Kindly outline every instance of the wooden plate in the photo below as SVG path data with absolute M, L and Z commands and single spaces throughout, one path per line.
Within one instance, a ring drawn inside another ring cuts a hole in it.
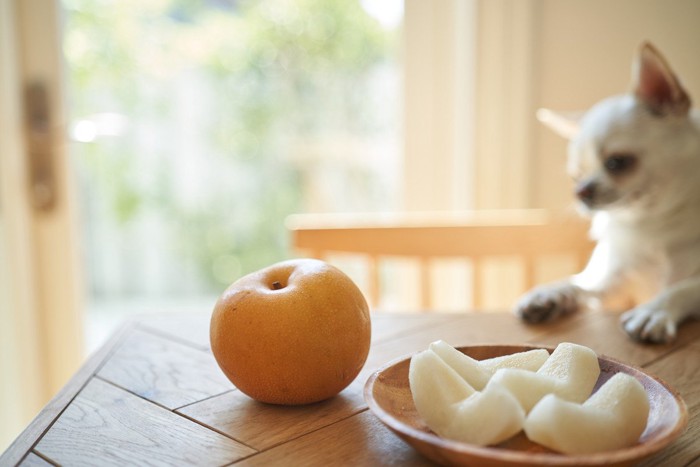
M 642 383 L 649 397 L 650 411 L 647 426 L 637 445 L 622 449 L 586 455 L 567 455 L 556 453 L 528 440 L 522 432 L 513 438 L 493 447 L 482 447 L 439 437 L 428 428 L 416 412 L 409 386 L 408 375 L 410 355 L 391 363 L 374 373 L 365 384 L 364 397 L 371 410 L 384 424 L 426 457 L 441 464 L 491 466 L 621 466 L 632 465 L 664 448 L 682 434 L 688 422 L 687 408 L 680 396 L 663 381 L 636 368 L 607 357 L 599 357 L 601 373 L 594 390 L 596 390 L 615 373 L 622 372 L 632 375 Z M 546 348 L 551 352 L 553 348 L 519 345 L 484 345 L 459 347 L 460 351 L 476 359 L 480 360 L 538 348 Z

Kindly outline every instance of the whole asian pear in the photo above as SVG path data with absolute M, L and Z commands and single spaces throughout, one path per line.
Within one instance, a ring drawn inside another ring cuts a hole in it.
M 366 300 L 356 284 L 341 270 L 323 261 L 312 259 L 297 259 L 277 263 L 243 277 L 229 286 L 215 304 L 210 323 L 210 338 L 212 351 L 221 370 L 239 390 L 258 401 L 275 404 L 296 405 L 317 402 L 336 395 L 351 383 L 362 369 L 369 351 L 371 332 L 370 314 Z

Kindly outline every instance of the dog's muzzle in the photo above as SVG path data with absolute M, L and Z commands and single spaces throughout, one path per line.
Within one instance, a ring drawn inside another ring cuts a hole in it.
M 597 189 L 597 183 L 593 181 L 585 181 L 578 184 L 575 189 L 575 193 L 579 200 L 585 204 L 586 206 L 591 207 L 594 203 L 595 198 Z

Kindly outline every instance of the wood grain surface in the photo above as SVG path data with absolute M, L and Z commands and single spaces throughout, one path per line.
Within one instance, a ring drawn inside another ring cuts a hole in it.
M 303 406 L 277 406 L 256 402 L 239 391 L 235 391 L 186 407 L 178 412 L 259 450 L 263 450 L 332 424 L 366 409 L 362 394 L 362 385 L 358 380 L 336 397 L 314 404 Z
M 209 352 L 139 329 L 134 329 L 100 370 L 98 376 L 142 397 L 171 409 L 179 407 L 235 389 L 223 374 Z
M 690 418 L 690 422 L 684 435 L 664 452 L 652 457 L 642 464 L 649 467 L 663 465 L 690 465 L 694 460 L 700 463 L 700 343 L 695 342 L 666 357 L 659 360 L 648 366 L 647 370 L 668 382 L 672 381 L 673 386 L 680 394 L 686 403 Z
M 54 465 L 47 461 L 36 454 L 32 452 L 27 456 L 21 464 L 22 467 L 46 467 Z
M 372 344 L 366 365 L 354 383 L 336 397 L 321 403 L 300 407 L 283 407 L 257 403 L 235 389 L 221 374 L 208 346 L 209 313 L 146 316 L 123 327 L 103 348 L 96 352 L 0 458 L 0 466 L 25 465 L 320 465 L 432 465 L 380 423 L 368 409 L 362 395 L 363 384 L 372 373 L 389 362 L 426 348 L 431 341 L 442 339 L 455 346 L 482 344 L 541 344 L 552 346 L 565 341 L 580 343 L 598 352 L 658 375 L 679 392 L 688 406 L 690 419 L 687 431 L 679 440 L 641 465 L 686 466 L 700 464 L 700 322 L 691 323 L 681 328 L 677 341 L 669 345 L 644 345 L 629 340 L 619 327 L 617 315 L 582 313 L 549 325 L 527 326 L 508 313 L 469 313 L 373 314 Z
M 136 465 L 144 460 L 161 465 L 222 465 L 254 453 L 253 449 L 212 431 L 172 413 L 98 378 L 93 378 L 38 444 L 36 449 L 44 456 L 62 465 L 94 465 L 99 458 L 99 465 Z

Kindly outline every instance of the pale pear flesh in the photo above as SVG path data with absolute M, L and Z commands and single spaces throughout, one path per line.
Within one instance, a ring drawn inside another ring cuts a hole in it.
M 613 376 L 594 394 L 582 404 L 565 401 L 553 394 L 546 395 L 529 413 L 524 426 L 525 432 L 529 439 L 551 449 L 568 454 L 583 454 L 613 450 L 632 445 L 638 441 L 646 426 L 649 412 L 649 401 L 643 386 L 632 376 L 619 372 Z
M 480 361 L 474 359 L 466 355 L 448 344 L 444 341 L 440 340 L 430 344 L 429 349 L 432 351 L 450 367 L 455 371 L 472 387 L 476 390 L 482 390 L 486 385 L 493 373 L 482 366 Z
M 504 441 L 521 431 L 525 418 L 525 414 L 517 400 L 507 391 L 500 387 L 496 387 L 479 392 L 467 383 L 458 373 L 433 351 L 429 349 L 412 356 L 409 369 L 409 383 L 417 411 L 429 427 L 441 437 L 478 445 L 491 445 Z
M 519 401 L 526 412 L 530 411 L 538 401 L 548 394 L 553 393 L 565 400 L 582 403 L 589 396 L 600 374 L 600 369 L 597 356 L 594 351 L 584 346 L 570 343 L 560 343 L 549 357 L 536 372 L 516 368 L 512 369 L 507 368 L 496 371 L 487 385 L 500 385 L 509 390 Z
M 631 445 L 638 441 L 646 426 L 649 410 L 649 401 L 643 386 L 631 375 L 619 373 L 610 378 L 594 395 L 590 395 L 601 373 L 597 356 L 593 350 L 576 344 L 560 343 L 550 356 L 548 350 L 540 349 L 479 361 L 468 356 L 443 341 L 435 341 L 428 349 L 413 356 L 409 369 L 409 384 L 418 413 L 432 430 L 440 436 L 477 445 L 496 445 L 523 430 L 530 440 L 554 450 L 569 454 L 600 452 Z
M 504 368 L 509 368 L 526 370 L 531 371 L 538 371 L 549 357 L 550 355 L 546 349 L 534 349 L 493 358 L 487 359 L 480 361 L 481 365 L 494 373 L 498 370 Z
M 444 341 L 440 340 L 430 344 L 429 349 L 434 352 L 452 368 L 475 389 L 479 391 L 483 389 L 496 371 L 502 368 L 517 368 L 532 371 L 537 371 L 549 357 L 549 352 L 544 349 L 535 349 L 523 352 L 482 360 L 477 360 L 466 355 Z

